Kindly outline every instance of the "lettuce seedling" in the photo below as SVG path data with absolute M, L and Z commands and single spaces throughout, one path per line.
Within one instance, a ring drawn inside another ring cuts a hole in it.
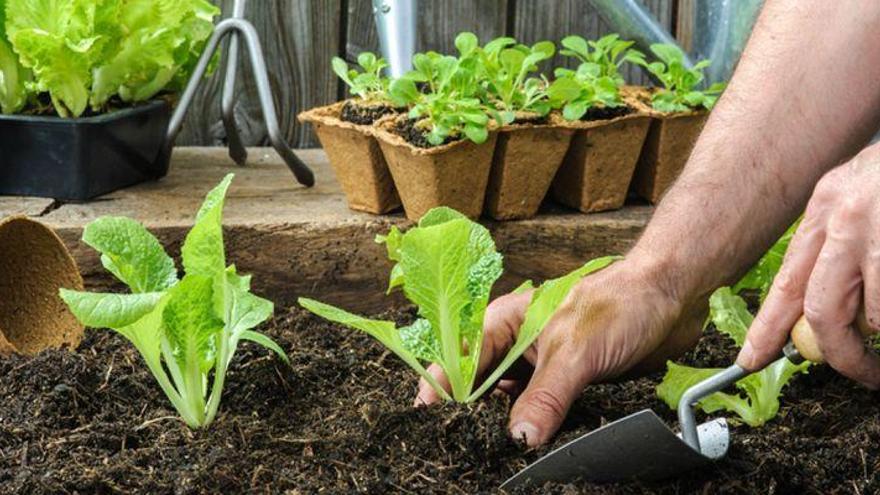
M 623 105 L 619 87 L 612 77 L 600 75 L 599 67 L 595 64 L 582 63 L 576 71 L 560 68 L 556 70 L 556 78 L 547 90 L 550 103 L 553 108 L 562 108 L 562 115 L 567 120 L 573 121 L 581 119 L 590 108 L 597 107 L 617 108 Z
M 596 259 L 567 275 L 544 283 L 534 291 L 516 341 L 507 355 L 476 389 L 477 370 L 483 339 L 483 321 L 492 286 L 502 273 L 502 259 L 487 229 L 452 209 L 441 207 L 430 210 L 416 226 L 404 233 L 393 227 L 387 236 L 378 236 L 377 241 L 386 245 L 389 258 L 396 263 L 391 271 L 389 290 L 400 287 L 408 299 L 419 307 L 419 318 L 413 324 L 400 328 L 390 321 L 368 319 L 311 299 L 301 298 L 298 302 L 306 309 L 329 320 L 367 333 L 377 339 L 425 379 L 443 399 L 464 402 L 474 401 L 486 392 L 534 341 L 573 286 L 584 276 L 608 265 L 616 258 L 610 257 Z M 434 362 L 441 366 L 450 383 L 451 397 L 424 367 L 423 362 Z
M 587 41 L 583 38 L 575 35 L 564 38 L 561 43 L 564 48 L 560 53 L 577 59 L 583 64 L 587 64 L 591 67 L 590 72 L 595 73 L 597 77 L 607 77 L 612 79 L 617 86 L 622 86 L 625 82 L 623 77 L 620 73 L 620 67 L 627 62 L 642 66 L 646 61 L 643 53 L 631 47 L 635 42 L 621 40 L 618 34 L 612 33 L 594 41 Z
M 413 58 L 413 70 L 391 83 L 389 92 L 393 102 L 400 106 L 410 106 L 409 118 L 417 120 L 420 127 L 425 131 L 428 142 L 436 146 L 442 144 L 449 138 L 465 137 L 478 144 L 485 142 L 488 137 L 489 114 L 493 111 L 483 104 L 481 97 L 482 89 L 478 75 L 479 49 L 477 37 L 471 33 L 461 33 L 454 40 L 459 53 L 458 57 L 431 52 L 416 54 Z
M 125 217 L 101 217 L 84 228 L 83 241 L 101 253 L 101 261 L 104 267 L 131 289 L 130 294 L 94 293 L 60 289 L 60 295 L 80 322 L 89 327 L 113 329 L 131 342 L 137 349 L 164 392 L 187 425 L 193 428 L 205 427 L 213 421 L 218 409 L 228 367 L 241 340 L 253 341 L 276 352 L 284 361 L 288 360 L 282 349 L 268 337 L 251 330 L 271 316 L 274 304 L 250 293 L 251 276 L 238 275 L 234 265 L 226 266 L 221 223 L 224 198 L 232 178 L 232 173 L 208 194 L 184 243 L 181 252 L 185 276 L 179 280 L 176 266 L 155 237 L 138 222 Z
M 689 69 L 684 65 L 684 53 L 677 46 L 669 44 L 654 44 L 650 47 L 653 54 L 660 60 L 645 65 L 646 69 L 660 80 L 664 87 L 657 90 L 652 96 L 652 105 L 654 109 L 663 112 L 682 112 L 702 107 L 706 109 L 711 109 L 726 86 L 726 83 L 716 83 L 703 90 L 697 89 L 704 79 L 704 70 L 712 63 L 708 60 L 702 60 Z
M 347 84 L 351 92 L 365 102 L 384 102 L 389 101 L 388 91 L 390 83 L 389 79 L 382 74 L 382 70 L 388 66 L 384 59 L 370 52 L 363 52 L 358 55 L 357 60 L 358 64 L 362 70 L 350 69 L 347 63 L 341 57 L 333 57 L 331 64 L 333 70 L 340 79 Z
M 779 398 L 785 385 L 798 373 L 806 372 L 811 363 L 807 362 L 795 366 L 786 358 L 782 358 L 762 370 L 736 382 L 737 389 L 746 395 L 718 392 L 700 400 L 697 406 L 707 413 L 723 410 L 734 413 L 745 423 L 754 427 L 760 426 L 775 417 L 779 408 Z M 710 296 L 710 320 L 720 332 L 733 339 L 737 346 L 742 347 L 753 319 L 746 302 L 736 291 L 747 289 L 760 289 L 764 292 L 778 271 L 796 224 L 774 245 L 762 259 L 734 289 L 722 287 Z M 657 389 L 658 396 L 672 409 L 676 409 L 683 393 L 693 385 L 719 372 L 721 368 L 700 369 L 668 362 L 666 375 Z
M 530 47 L 522 44 L 517 44 L 514 38 L 504 37 L 489 41 L 480 53 L 480 77 L 486 89 L 486 103 L 495 107 L 499 110 L 503 125 L 514 121 L 518 112 L 532 113 L 545 116 L 551 109 L 547 93 L 548 82 L 542 77 L 528 77 L 538 70 L 539 63 L 552 57 L 555 53 L 555 45 L 548 41 L 541 41 Z

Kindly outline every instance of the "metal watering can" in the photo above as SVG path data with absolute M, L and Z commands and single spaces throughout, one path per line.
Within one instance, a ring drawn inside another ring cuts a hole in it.
M 691 67 L 695 60 L 710 59 L 713 63 L 707 71 L 707 84 L 729 79 L 745 45 L 764 0 L 694 0 L 691 49 L 685 62 Z M 399 77 L 411 69 L 411 58 L 416 51 L 417 37 L 417 18 L 418 0 L 373 0 L 373 10 L 382 53 L 389 64 L 389 76 Z M 672 36 L 638 0 L 589 0 L 592 5 L 606 23 L 623 38 L 634 40 L 639 48 L 648 54 L 651 43 L 678 43 Z

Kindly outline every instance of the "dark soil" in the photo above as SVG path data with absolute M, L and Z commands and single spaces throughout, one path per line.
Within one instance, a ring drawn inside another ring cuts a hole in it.
M 395 132 L 402 137 L 408 142 L 414 146 L 421 148 L 432 148 L 437 146 L 441 146 L 460 139 L 458 136 L 447 136 L 442 144 L 436 145 L 429 142 L 427 137 L 428 133 L 422 128 L 417 125 L 418 119 L 400 119 L 395 125 Z
M 512 124 L 516 124 L 525 125 L 523 124 L 540 125 L 547 124 L 549 120 L 547 116 L 535 115 L 529 115 L 525 116 L 520 116 L 516 117 Z
M 350 100 L 345 102 L 341 110 L 340 117 L 341 120 L 361 125 L 370 125 L 380 118 L 386 115 L 398 113 L 400 110 L 386 104 L 362 105 L 356 104 Z
M 581 119 L 583 121 L 607 120 L 627 115 L 635 111 L 632 107 L 624 105 L 625 106 L 611 107 L 590 107 Z
M 289 353 L 293 365 L 288 368 L 263 349 L 244 342 L 231 368 L 219 416 L 207 431 L 191 431 L 178 419 L 131 345 L 111 331 L 91 331 L 77 352 L 49 351 L 33 358 L 15 357 L 0 359 L 0 493 L 352 493 L 492 493 L 502 481 L 552 447 L 527 451 L 505 435 L 509 400 L 494 396 L 470 406 L 452 405 L 413 409 L 414 373 L 367 336 L 328 324 L 297 309 L 279 314 L 265 330 Z M 706 493 L 861 493 L 880 493 L 880 424 L 877 417 L 878 394 L 865 391 L 819 366 L 790 386 L 779 417 L 763 429 L 733 428 L 730 456 L 716 467 L 670 482 L 648 485 L 594 485 L 546 486 L 538 493 Z M 658 375 L 633 381 L 590 387 L 573 408 L 556 445 L 604 423 L 651 406 L 671 423 L 675 415 L 653 397 Z M 710 333 L 686 361 L 701 365 L 720 365 L 730 362 L 735 351 L 717 334 Z M 399 320 L 412 319 L 411 312 L 386 315 Z

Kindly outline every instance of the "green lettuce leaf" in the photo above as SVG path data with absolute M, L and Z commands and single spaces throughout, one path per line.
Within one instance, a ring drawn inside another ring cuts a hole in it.
M 187 236 L 181 249 L 182 263 L 187 274 L 199 274 L 207 276 L 212 276 L 225 270 L 225 252 L 223 244 L 222 217 L 225 196 L 232 179 L 233 175 L 229 173 L 207 196 L 197 215 L 195 224 Z
M 224 328 L 224 322 L 213 312 L 213 282 L 209 277 L 187 274 L 170 292 L 170 297 L 163 313 L 163 327 L 178 365 L 184 370 L 198 368 L 204 372 L 212 366 L 216 355 L 216 335 Z
M 60 289 L 60 295 L 76 318 L 85 326 L 96 328 L 118 328 L 131 325 L 156 308 L 164 295 L 162 292 L 156 292 L 132 294 L 98 293 L 83 292 L 64 289 Z
M 121 217 L 102 217 L 88 224 L 83 231 L 83 242 L 100 252 L 103 266 L 128 286 L 134 293 L 161 292 L 177 283 L 177 273 L 174 262 L 167 254 L 157 239 L 139 223 L 132 219 Z
M 765 299 L 775 277 L 781 268 L 785 254 L 792 238 L 800 223 L 800 219 L 790 226 L 783 235 L 762 257 L 734 287 L 733 292 L 740 293 L 744 290 L 759 290 L 761 302 Z
M 776 416 L 780 405 L 779 400 L 782 390 L 795 374 L 807 372 L 810 362 L 794 365 L 786 358 L 781 358 L 763 370 L 753 374 L 737 382 L 736 387 L 740 393 L 734 394 L 718 392 L 699 401 L 698 407 L 708 414 L 721 410 L 736 414 L 745 423 L 754 427 L 761 426 Z M 714 292 L 710 299 L 710 318 L 720 332 L 730 337 L 739 347 L 743 345 L 748 330 L 754 317 L 749 313 L 746 302 L 729 287 L 724 287 Z M 702 369 L 679 365 L 668 361 L 666 375 L 657 389 L 658 396 L 672 409 L 676 409 L 681 397 L 688 388 L 722 370 L 720 369 Z
M 33 70 L 34 80 L 30 85 L 35 93 L 48 93 L 58 114 L 64 117 L 79 117 L 89 105 L 96 111 L 103 110 L 111 97 L 117 95 L 125 102 L 143 101 L 151 98 L 164 89 L 178 89 L 194 66 L 206 41 L 213 31 L 213 17 L 219 14 L 219 9 L 206 0 L 6 0 L 7 35 L 23 66 Z M 4 52 L 0 46 L 0 60 Z

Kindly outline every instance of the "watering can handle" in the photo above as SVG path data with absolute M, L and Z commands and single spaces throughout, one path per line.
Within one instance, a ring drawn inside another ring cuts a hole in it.
M 678 404 L 678 414 L 683 440 L 693 449 L 700 453 L 700 446 L 693 406 L 700 400 L 709 395 L 724 389 L 752 373 L 735 364 L 685 390 Z M 794 364 L 799 364 L 807 360 L 817 363 L 824 363 L 824 358 L 817 344 L 814 331 L 803 315 L 793 327 L 789 341 L 783 349 L 783 356 Z M 868 336 L 873 333 L 868 325 L 863 307 L 859 312 L 855 325 L 864 336 Z

